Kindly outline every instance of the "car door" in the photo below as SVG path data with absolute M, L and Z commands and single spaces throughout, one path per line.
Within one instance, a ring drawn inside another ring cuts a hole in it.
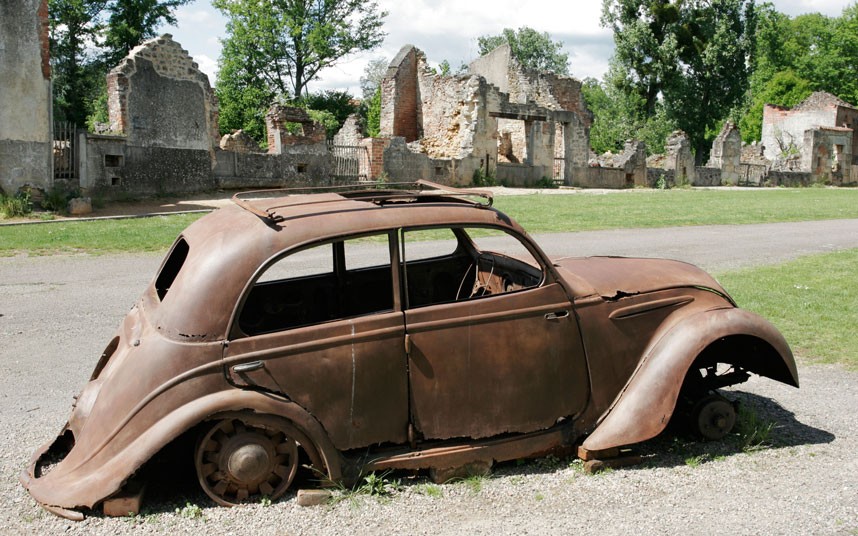
M 321 421 L 337 449 L 345 450 L 380 443 L 404 443 L 407 439 L 408 405 L 403 313 L 397 299 L 398 275 L 392 270 L 390 236 L 385 234 L 369 237 L 354 237 L 291 252 L 271 264 L 249 289 L 237 315 L 237 336 L 230 340 L 223 356 L 229 381 L 239 387 L 265 390 L 283 394 L 303 407 Z
M 512 256 L 478 248 L 472 235 L 493 234 L 487 229 L 405 230 L 402 237 L 407 309 L 405 313 L 411 395 L 411 417 L 414 427 L 426 440 L 460 437 L 482 438 L 505 433 L 524 433 L 549 428 L 559 419 L 580 413 L 586 403 L 589 387 L 582 343 L 571 303 L 562 286 L 556 283 L 518 238 L 496 230 L 502 236 L 480 238 L 491 246 L 494 239 L 511 240 L 517 255 L 531 258 L 524 264 Z M 446 233 L 448 242 L 432 252 L 425 244 L 438 243 L 438 232 Z

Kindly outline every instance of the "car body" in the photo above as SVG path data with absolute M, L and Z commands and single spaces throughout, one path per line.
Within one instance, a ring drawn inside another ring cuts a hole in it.
M 600 257 L 550 260 L 519 225 L 492 207 L 490 194 L 419 182 L 402 189 L 342 189 L 303 195 L 282 192 L 275 197 L 236 196 L 236 203 L 205 216 L 181 233 L 156 275 L 106 348 L 58 438 L 37 450 L 20 480 L 38 502 L 52 512 L 73 518 L 118 494 L 148 460 L 183 434 L 199 431 L 193 462 L 203 489 L 214 501 L 228 506 L 263 495 L 275 498 L 288 490 L 301 463 L 333 483 L 378 469 L 445 469 L 541 455 L 578 446 L 580 455 L 598 459 L 660 434 L 674 413 L 689 410 L 703 436 L 716 439 L 727 433 L 736 417 L 731 405 L 714 391 L 758 374 L 798 387 L 796 365 L 786 341 L 767 320 L 738 308 L 724 289 L 701 269 L 678 261 Z

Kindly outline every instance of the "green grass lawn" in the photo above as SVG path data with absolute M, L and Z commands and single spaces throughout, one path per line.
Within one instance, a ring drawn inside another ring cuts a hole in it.
M 858 370 L 858 338 L 855 331 L 858 326 L 858 286 L 855 281 L 858 264 L 858 248 L 826 254 L 808 256 L 779 265 L 745 269 L 718 275 L 719 280 L 741 307 L 758 313 L 770 320 L 784 335 L 796 354 L 816 362 L 841 363 Z
M 541 195 L 497 196 L 494 205 L 517 220 L 531 233 L 560 232 L 605 229 L 778 222 L 846 218 L 858 218 L 858 189 L 832 189 L 818 188 L 744 190 L 631 190 L 607 194 L 586 193 L 574 195 Z M 42 254 L 85 252 L 153 251 L 166 249 L 183 228 L 201 216 L 192 214 L 129 220 L 110 220 L 90 222 L 62 221 L 42 224 L 0 227 L 0 256 L 24 252 Z

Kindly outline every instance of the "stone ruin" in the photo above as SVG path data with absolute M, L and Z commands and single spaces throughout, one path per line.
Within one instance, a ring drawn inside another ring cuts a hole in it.
M 642 142 L 627 141 L 622 154 L 590 159 L 589 133 L 592 117 L 581 96 L 581 83 L 573 78 L 531 71 L 520 66 L 505 45 L 471 63 L 466 73 L 442 77 L 429 68 L 424 53 L 410 45 L 403 47 L 391 63 L 382 84 L 381 138 L 363 138 L 358 117 L 351 117 L 330 143 L 322 126 L 314 123 L 304 110 L 274 104 L 267 115 L 268 152 L 242 132 L 218 136 L 218 104 L 208 80 L 185 50 L 166 33 L 137 47 L 108 75 L 110 126 L 105 134 L 79 132 L 59 149 L 75 157 L 76 180 L 84 191 L 97 191 L 102 195 L 178 193 L 227 188 L 252 188 L 314 185 L 378 178 L 409 181 L 424 179 L 463 186 L 482 174 L 509 185 L 535 185 L 549 179 L 569 186 L 615 188 L 656 185 L 662 177 L 667 184 L 715 185 L 728 184 L 807 184 L 816 181 L 845 184 L 858 182 L 858 109 L 826 93 L 816 93 L 792 110 L 770 106 L 765 108 L 762 145 L 742 146 L 736 126 L 728 122 L 715 140 L 708 165 L 695 168 L 686 135 L 673 132 L 667 144 L 667 154 L 648 158 Z M 0 6 L 0 90 L 0 187 L 10 193 L 27 185 L 42 189 L 50 188 L 56 145 L 51 133 L 46 0 L 23 0 L 27 10 Z
M 472 62 L 465 74 L 449 76 L 438 75 L 429 68 L 423 51 L 406 44 L 392 61 L 382 82 L 381 136 L 391 139 L 384 153 L 384 170 L 393 179 L 411 180 L 419 178 L 467 185 L 477 172 L 511 185 L 526 185 L 555 176 L 555 162 L 561 168 L 560 179 L 571 184 L 577 172 L 586 172 L 591 116 L 580 95 L 581 83 L 572 78 L 530 71 L 520 66 L 505 45 Z
M 53 156 L 51 102 L 51 71 L 49 59 L 48 16 L 47 0 L 17 0 L 0 2 L 0 192 L 12 195 L 22 188 L 46 189 L 53 184 Z

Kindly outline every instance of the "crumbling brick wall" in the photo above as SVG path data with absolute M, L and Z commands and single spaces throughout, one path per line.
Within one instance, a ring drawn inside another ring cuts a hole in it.
M 381 85 L 381 99 L 380 134 L 384 137 L 402 136 L 409 142 L 416 140 L 422 136 L 419 104 L 421 99 L 417 80 L 418 72 L 418 56 L 422 56 L 422 52 L 410 45 L 405 45 L 391 63 Z

